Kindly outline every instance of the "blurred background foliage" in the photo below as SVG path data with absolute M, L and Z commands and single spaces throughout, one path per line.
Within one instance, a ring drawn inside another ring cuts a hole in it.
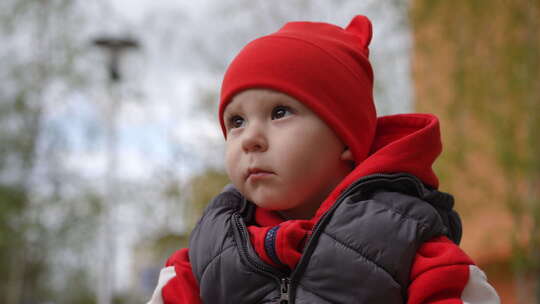
M 540 2 L 531 0 L 457 1 L 424 0 L 346 1 L 282 1 L 279 6 L 267 1 L 240 0 L 184 2 L 172 8 L 133 10 L 135 6 L 154 7 L 143 2 L 116 4 L 107 1 L 31 0 L 4 0 L 0 6 L 0 63 L 0 273 L 0 303 L 96 303 L 102 255 L 99 229 L 104 211 L 113 208 L 117 223 L 112 230 L 118 254 L 109 261 L 114 274 L 112 303 L 143 303 L 153 291 L 160 266 L 173 251 L 187 245 L 189 234 L 208 202 L 229 182 L 222 165 L 222 138 L 215 119 L 220 76 L 238 49 L 252 38 L 273 31 L 289 20 L 322 20 L 344 25 L 353 14 L 365 13 L 373 20 L 375 32 L 371 55 L 377 77 L 376 88 L 377 106 L 380 114 L 411 111 L 432 112 L 440 116 L 445 150 L 435 168 L 441 179 L 441 189 L 456 195 L 456 206 L 463 217 L 465 229 L 463 247 L 483 267 L 506 303 L 539 303 L 540 141 L 536 131 L 540 129 Z M 108 197 L 105 182 L 109 117 L 103 114 L 110 100 L 104 56 L 91 46 L 91 39 L 103 31 L 139 37 L 143 48 L 123 59 L 124 82 L 112 92 L 123 101 L 114 124 L 119 147 L 117 171 L 114 176 L 114 197 Z M 135 157 L 121 147 L 135 140 L 143 156 Z M 124 161 L 138 170 L 123 170 Z
M 72 62 L 81 50 L 76 47 L 79 13 L 69 1 L 3 1 L 0 16 L 0 35 L 2 39 L 0 81 L 0 270 L 0 302 L 8 304 L 17 303 L 43 303 L 47 299 L 55 298 L 64 303 L 92 303 L 93 293 L 88 282 L 87 268 L 78 263 L 66 263 L 56 258 L 62 254 L 70 255 L 73 260 L 84 256 L 85 241 L 95 225 L 95 220 L 99 212 L 100 198 L 83 183 L 78 183 L 75 176 L 69 186 L 77 187 L 76 196 L 67 189 L 64 180 L 71 179 L 70 173 L 62 170 L 62 155 L 65 151 L 65 140 L 59 130 L 44 128 L 44 113 L 49 111 L 42 102 L 43 96 L 51 93 L 51 89 L 57 81 L 62 83 L 62 90 L 74 90 L 83 85 L 81 76 Z M 58 293 L 54 291 L 74 287 L 75 293 Z M 46 132 L 49 140 L 43 141 Z M 59 266 L 63 271 L 54 271 Z M 38 177 L 42 182 L 36 184 Z
M 437 169 L 447 190 L 456 195 L 459 210 L 464 217 L 465 233 L 474 236 L 464 240 L 464 246 L 481 260 L 492 274 L 490 278 L 500 281 L 500 291 L 507 297 L 503 303 L 540 303 L 540 138 L 538 132 L 540 128 L 540 2 L 527 0 L 511 1 L 430 1 L 418 0 L 413 2 L 410 14 L 415 34 L 414 75 L 417 109 L 437 113 L 442 119 L 443 141 L 446 150 L 437 164 Z

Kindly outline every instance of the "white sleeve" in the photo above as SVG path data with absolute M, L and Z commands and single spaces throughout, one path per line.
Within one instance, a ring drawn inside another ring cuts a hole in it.
M 467 283 L 462 293 L 461 298 L 464 304 L 500 304 L 500 300 L 495 290 L 488 282 L 485 274 L 481 269 L 474 265 L 469 265 L 469 278 Z
M 176 276 L 176 272 L 173 265 L 162 269 L 159 276 L 158 283 L 151 298 L 147 304 L 163 304 L 162 294 L 162 290 L 165 285 L 173 278 Z

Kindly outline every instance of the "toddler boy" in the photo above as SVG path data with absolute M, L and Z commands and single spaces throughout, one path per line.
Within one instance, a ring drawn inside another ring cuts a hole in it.
M 487 282 L 484 274 L 457 245 L 462 237 L 459 217 L 453 210 L 453 197 L 437 190 L 438 180 L 431 168 L 441 149 L 438 119 L 430 114 L 404 114 L 377 118 L 372 96 L 373 78 L 368 49 L 372 34 L 371 24 L 365 16 L 356 16 L 345 29 L 326 23 L 290 22 L 277 32 L 252 41 L 237 56 L 230 65 L 223 80 L 219 112 L 219 118 L 226 141 L 226 168 L 232 183 L 211 202 L 192 234 L 189 248 L 178 251 L 168 260 L 150 303 L 498 303 L 496 292 Z

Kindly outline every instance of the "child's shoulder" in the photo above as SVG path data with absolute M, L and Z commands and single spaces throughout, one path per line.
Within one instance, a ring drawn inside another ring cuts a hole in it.
M 408 303 L 424 303 L 429 302 L 436 298 L 450 301 L 454 300 L 460 303 L 500 303 L 500 300 L 495 290 L 489 283 L 484 273 L 460 247 L 446 237 L 436 237 L 424 243 L 418 250 L 412 265 L 410 276 L 410 284 L 408 290 Z

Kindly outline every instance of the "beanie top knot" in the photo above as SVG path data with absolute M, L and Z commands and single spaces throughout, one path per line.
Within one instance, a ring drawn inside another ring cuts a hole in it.
M 364 160 L 369 153 L 375 132 L 376 122 L 376 113 L 373 101 L 373 73 L 369 59 L 369 46 L 372 36 L 372 25 L 367 17 L 359 15 L 354 17 L 345 29 L 328 23 L 312 22 L 289 22 L 276 32 L 256 39 L 246 45 L 230 64 L 225 74 L 222 85 L 219 109 L 219 118 L 224 136 L 227 136 L 223 118 L 223 112 L 234 96 L 244 90 L 259 88 L 276 90 L 289 95 L 306 105 L 333 129 L 340 138 L 351 150 L 356 162 Z

